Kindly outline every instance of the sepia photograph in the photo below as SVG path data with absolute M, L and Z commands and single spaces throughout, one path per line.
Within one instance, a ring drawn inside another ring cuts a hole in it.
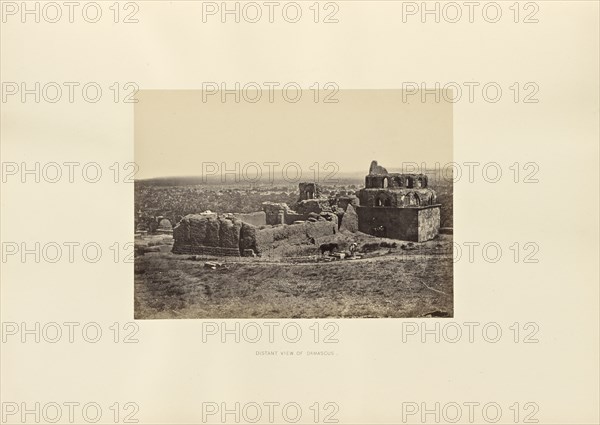
M 387 425 L 470 424 L 600 424 L 600 1 L 363 1 L 142 0 L 104 1 L 0 0 L 0 424 L 130 424 L 151 425 L 306 424 Z
M 329 93 L 330 103 L 319 103 L 309 90 L 295 102 L 287 102 L 284 93 L 271 102 L 258 91 L 251 96 L 259 103 L 236 102 L 234 97 L 198 91 L 143 92 L 135 113 L 135 159 L 140 168 L 135 183 L 135 319 L 254 318 L 350 318 L 453 317 L 453 274 L 452 105 L 430 96 L 429 100 L 398 90 L 366 90 Z M 297 157 L 286 158 L 282 149 L 294 145 L 298 151 Z

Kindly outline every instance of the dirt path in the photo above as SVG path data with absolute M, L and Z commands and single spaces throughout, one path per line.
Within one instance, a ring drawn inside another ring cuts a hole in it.
M 293 261 L 239 261 L 231 260 L 231 257 L 224 257 L 222 261 L 226 264 L 258 264 L 281 265 L 300 266 L 313 265 L 324 265 L 339 264 L 340 262 L 351 263 L 358 262 L 369 263 L 391 261 L 399 261 L 419 259 L 453 259 L 453 254 L 416 254 L 414 255 L 389 255 L 365 258 L 337 260 L 329 261 L 307 261 L 303 262 Z

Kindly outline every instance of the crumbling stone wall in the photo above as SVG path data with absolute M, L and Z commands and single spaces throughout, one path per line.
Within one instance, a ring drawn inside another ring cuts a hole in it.
M 360 206 L 377 206 L 404 207 L 434 205 L 437 201 L 435 192 L 430 189 L 397 189 L 393 190 L 385 189 L 372 189 L 364 190 L 360 191 Z
M 367 175 L 365 178 L 365 188 L 388 188 L 392 189 L 399 188 L 405 188 L 409 189 L 414 188 L 427 188 L 428 184 L 428 177 L 424 174 L 408 174 L 390 173 L 383 175 Z
M 174 244 L 172 252 L 176 254 L 199 254 L 241 256 L 252 252 L 256 254 L 264 253 L 273 249 L 280 243 L 295 244 L 305 244 L 314 239 L 332 235 L 338 231 L 337 219 L 334 214 L 329 222 L 324 216 L 320 220 L 313 222 L 308 221 L 297 224 L 260 227 L 245 222 L 231 215 L 225 216 L 203 215 L 188 215 L 181 220 L 174 230 Z
M 260 252 L 257 246 L 257 235 L 259 227 L 253 225 L 248 223 L 243 222 L 240 234 L 239 246 L 242 253 L 247 250 L 252 250 L 253 252 L 258 254 Z
M 332 212 L 333 210 L 330 201 L 327 199 L 312 199 L 308 200 L 299 201 L 295 206 L 295 210 L 298 214 L 307 216 L 310 213 L 315 213 L 319 214 L 322 212 Z
M 309 182 L 300 182 L 299 185 L 299 191 L 300 195 L 299 200 L 306 200 L 319 198 L 321 195 L 321 187 L 317 183 Z
M 258 254 L 269 252 L 280 247 L 308 244 L 313 244 L 316 239 L 333 235 L 338 231 L 343 217 L 347 214 L 344 229 L 350 231 L 358 231 L 358 217 L 353 206 L 358 204 L 358 198 L 351 196 L 333 199 L 321 198 L 320 187 L 314 183 L 299 183 L 301 198 L 292 210 L 284 203 L 263 202 L 263 211 L 245 214 L 231 214 L 219 215 L 212 213 L 192 214 L 183 218 L 173 230 L 174 243 L 173 254 L 247 255 L 251 253 Z
M 202 254 L 206 253 L 206 248 L 218 248 L 222 255 L 240 255 L 239 240 L 243 222 L 233 217 L 228 218 L 219 216 L 209 215 L 188 215 L 182 219 L 173 231 L 174 243 L 172 252 L 178 254 Z
M 335 205 L 345 211 L 346 211 L 348 205 L 351 205 L 355 207 L 359 205 L 359 200 L 357 196 L 353 195 L 347 195 L 345 196 L 340 196 L 335 199 Z
M 289 207 L 284 203 L 263 202 L 262 206 L 264 211 L 266 215 L 266 224 L 271 225 L 286 224 L 286 216 L 289 211 Z
M 434 238 L 438 235 L 440 227 L 441 215 L 441 209 L 438 207 L 431 208 L 426 208 L 419 211 L 418 224 L 419 228 L 418 233 L 418 237 L 419 241 L 425 241 L 430 240 Z
M 317 199 L 302 200 L 298 202 L 293 210 L 289 208 L 287 204 L 283 203 L 279 203 L 265 202 L 262 204 L 265 217 L 266 224 L 271 225 L 287 224 L 290 225 L 297 221 L 301 220 L 304 221 L 309 219 L 311 213 L 318 214 L 335 212 L 329 199 L 321 198 Z
M 268 225 L 286 224 L 290 225 L 298 221 L 317 221 L 323 218 L 329 221 L 336 221 L 341 226 L 342 218 L 348 206 L 351 205 L 355 207 L 359 205 L 359 198 L 353 195 L 348 195 L 329 198 L 321 197 L 321 189 L 319 185 L 315 183 L 303 182 L 299 184 L 299 192 L 300 194 L 298 202 L 291 209 L 287 204 L 283 203 L 264 202 L 262 205 L 266 216 L 265 220 Z M 337 218 L 331 218 L 334 214 Z M 347 228 L 352 228 L 356 226 L 350 226 Z
M 286 243 L 290 245 L 297 245 L 310 243 L 311 239 L 316 239 L 333 235 L 337 232 L 337 222 L 324 220 L 313 222 L 305 222 L 293 225 L 276 226 L 272 227 L 249 229 L 244 233 L 248 235 L 244 243 L 250 248 L 254 249 L 255 252 L 263 254 L 277 247 L 278 243 Z

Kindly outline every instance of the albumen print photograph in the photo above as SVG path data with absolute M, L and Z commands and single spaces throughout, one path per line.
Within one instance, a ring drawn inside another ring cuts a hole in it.
M 453 317 L 453 267 L 452 104 L 443 96 L 426 96 L 399 90 L 298 90 L 293 99 L 283 91 L 244 93 L 249 99 L 216 90 L 210 91 L 141 91 L 135 110 L 135 161 L 138 166 L 135 183 L 135 319 L 250 318 L 352 318 Z
M 0 424 L 138 424 L 142 425 L 313 424 L 382 425 L 475 424 L 600 425 L 600 0 L 421 1 L 317 0 L 298 1 L 210 0 L 0 0 L 0 338 Z

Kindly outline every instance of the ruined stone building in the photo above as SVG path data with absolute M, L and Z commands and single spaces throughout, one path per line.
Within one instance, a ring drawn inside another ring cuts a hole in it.
M 439 233 L 440 223 L 440 205 L 436 203 L 436 193 L 428 187 L 428 177 L 423 174 L 411 174 L 389 173 L 385 168 L 378 165 L 376 161 L 372 161 L 368 175 L 365 179 L 365 188 L 357 192 L 361 205 L 357 207 L 359 231 L 376 236 L 410 241 L 423 242 L 434 238 Z
M 358 191 L 358 196 L 346 196 L 324 197 L 317 183 L 299 183 L 299 200 L 290 208 L 286 203 L 263 202 L 263 211 L 241 214 L 219 214 L 208 212 L 189 215 L 183 218 L 173 230 L 174 242 L 173 252 L 180 254 L 197 254 L 243 256 L 265 254 L 283 240 L 293 244 L 315 244 L 317 239 L 330 237 L 340 231 L 361 232 L 380 237 L 419 242 L 427 241 L 437 236 L 440 226 L 440 206 L 437 202 L 435 191 L 428 187 L 428 177 L 423 174 L 411 174 L 389 173 L 374 160 L 365 181 L 365 188 Z
M 176 254 L 196 254 L 226 256 L 251 256 L 264 254 L 271 250 L 278 241 L 286 241 L 297 244 L 308 243 L 312 240 L 333 235 L 338 231 L 337 222 L 323 220 L 313 221 L 306 221 L 292 225 L 279 225 L 273 226 L 265 225 L 257 226 L 244 221 L 246 217 L 239 218 L 231 214 L 218 215 L 214 213 L 208 214 L 207 213 L 186 215 L 173 230 L 174 244 L 172 252 Z
M 266 225 L 294 224 L 298 224 L 303 221 L 317 221 L 322 219 L 335 222 L 340 226 L 348 205 L 354 206 L 358 205 L 358 198 L 354 196 L 324 197 L 320 187 L 317 183 L 311 183 L 303 182 L 299 184 L 299 198 L 292 208 L 285 203 L 264 202 L 262 205 L 266 216 Z

